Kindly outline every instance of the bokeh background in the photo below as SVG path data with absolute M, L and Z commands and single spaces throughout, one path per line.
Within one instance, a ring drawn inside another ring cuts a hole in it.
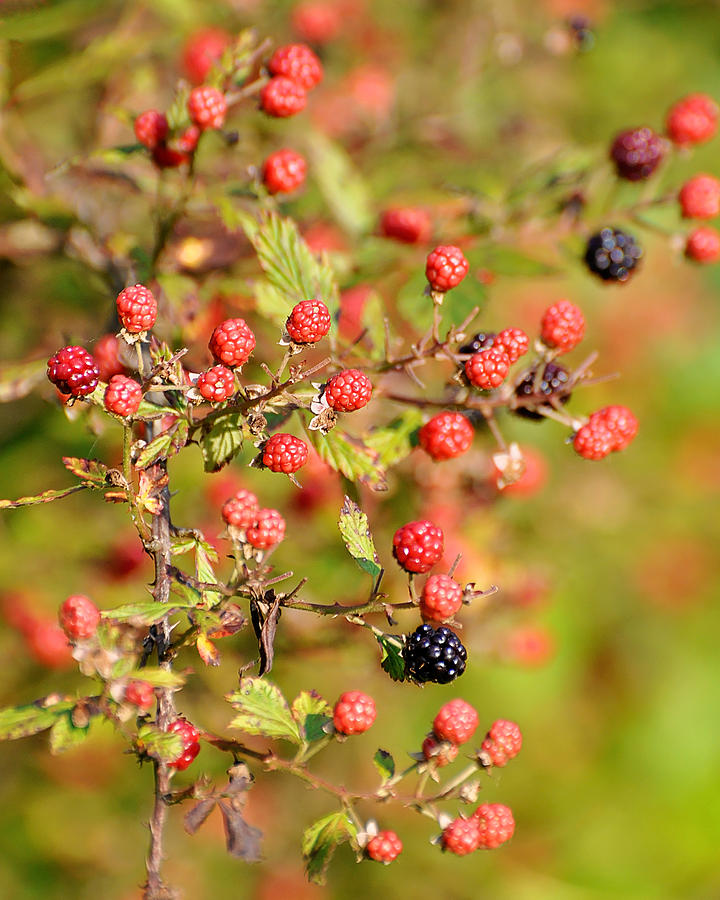
M 406 849 L 392 867 L 356 863 L 346 846 L 338 851 L 325 889 L 304 884 L 299 848 L 301 830 L 332 807 L 329 800 L 280 775 L 259 777 L 246 813 L 265 833 L 265 861 L 249 867 L 226 856 L 219 817 L 190 838 L 174 809 L 168 834 L 167 877 L 191 898 L 358 898 L 370 895 L 528 900 L 593 900 L 597 898 L 712 898 L 720 896 L 719 627 L 720 362 L 717 267 L 694 268 L 682 258 L 684 225 L 673 201 L 635 216 L 626 209 L 649 196 L 672 196 L 686 176 L 702 170 L 718 175 L 717 142 L 668 161 L 648 186 L 617 186 L 605 156 L 616 131 L 645 123 L 661 130 L 669 103 L 694 90 L 720 97 L 720 5 L 715 2 L 416 0 L 306 3 L 204 0 L 68 0 L 0 5 L 0 267 L 1 497 L 14 497 L 70 483 L 61 455 L 118 458 L 117 429 L 90 431 L 66 416 L 42 377 L 43 362 L 61 343 L 92 342 L 111 327 L 112 293 L 88 261 L 88 232 L 119 248 L 148 246 L 152 197 L 135 194 L 112 174 L 126 165 L 142 185 L 155 183 L 147 160 L 99 150 L 132 143 L 132 115 L 171 102 L 187 37 L 209 24 L 235 32 L 251 25 L 278 44 L 308 35 L 320 49 L 327 72 L 303 116 L 284 123 L 263 119 L 251 104 L 232 121 L 240 140 L 231 150 L 213 144 L 200 166 L 238 184 L 269 150 L 288 144 L 312 154 L 308 187 L 287 205 L 313 246 L 332 253 L 349 309 L 373 287 L 399 320 L 411 325 L 426 314 L 419 304 L 425 248 L 399 246 L 372 233 L 376 215 L 390 204 L 419 203 L 433 210 L 437 238 L 464 238 L 473 269 L 457 303 L 485 303 L 484 327 L 517 325 L 532 333 L 544 306 L 565 295 L 584 308 L 588 337 L 571 359 L 598 348 L 597 373 L 620 373 L 622 378 L 578 391 L 570 406 L 581 415 L 612 401 L 631 405 L 642 426 L 629 451 L 592 465 L 575 457 L 557 423 L 501 422 L 506 435 L 532 449 L 539 475 L 526 491 L 499 496 L 492 485 L 489 435 L 479 436 L 471 459 L 431 466 L 415 453 L 393 474 L 387 496 L 362 494 L 396 596 L 405 589 L 389 558 L 390 535 L 400 523 L 427 513 L 443 522 L 466 579 L 502 587 L 496 600 L 463 615 L 471 665 L 453 689 L 394 684 L 382 673 L 370 636 L 298 614 L 284 617 L 273 677 L 288 695 L 314 687 L 331 701 L 343 690 L 361 687 L 375 696 L 380 713 L 372 731 L 324 754 L 318 770 L 349 784 L 373 784 L 371 757 L 379 743 L 399 759 L 418 748 L 440 703 L 458 694 L 476 704 L 483 728 L 500 716 L 520 722 L 526 742 L 519 759 L 484 783 L 481 799 L 511 804 L 518 824 L 515 839 L 501 850 L 457 859 L 430 848 L 431 822 L 393 807 L 379 810 L 381 825 L 400 832 Z M 0 885 L 7 900 L 138 897 L 153 779 L 106 726 L 77 751 L 52 758 L 44 735 L 0 747 Z M 67 593 L 83 591 L 105 608 L 143 597 L 150 573 L 121 509 L 82 494 L 53 505 L 6 512 L 1 517 L 0 704 L 28 702 L 51 691 L 91 690 L 46 633 L 28 643 L 21 630 L 23 615 L 50 622 Z M 288 534 L 276 562 L 309 577 L 307 597 L 328 602 L 361 598 L 368 585 L 342 549 L 336 530 L 341 488 L 319 468 L 301 493 L 283 480 L 247 468 L 249 451 L 218 476 L 203 476 L 200 455 L 192 450 L 172 466 L 175 521 L 220 533 L 219 506 L 237 483 L 247 484 L 288 516 Z M 272 349 L 273 331 L 255 318 L 245 280 L 254 263 L 245 247 L 201 209 L 180 225 L 165 259 L 163 287 L 188 314 L 185 333 L 197 341 L 189 359 L 202 366 L 208 325 L 227 312 L 247 315 Z M 182 712 L 222 733 L 231 713 L 221 696 L 235 686 L 238 666 L 256 654 L 250 635 L 224 642 L 222 666 L 206 670 L 196 657 Z M 583 230 L 606 224 L 628 227 L 646 248 L 642 269 L 626 286 L 607 289 L 578 262 Z M 228 760 L 206 747 L 193 769 L 221 779 Z M 351 161 L 358 179 L 341 192 L 326 172 L 338 161 Z M 578 191 L 585 203 L 579 224 L 556 213 L 559 200 Z

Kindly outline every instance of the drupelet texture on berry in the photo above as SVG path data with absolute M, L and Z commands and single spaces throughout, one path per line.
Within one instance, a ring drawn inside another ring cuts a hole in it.
M 189 767 L 200 751 L 199 736 L 199 732 L 185 717 L 177 717 L 167 728 L 167 732 L 177 734 L 180 736 L 183 748 L 181 754 L 174 760 L 168 763 L 168 766 L 177 770 L 183 770 Z
M 479 847 L 486 849 L 495 849 L 512 838 L 515 828 L 515 822 L 511 809 L 503 804 L 494 803 L 480 805 L 473 815 L 478 824 L 480 834 Z
M 247 542 L 254 548 L 258 550 L 266 550 L 279 544 L 285 536 L 286 524 L 284 518 L 276 509 L 268 508 L 262 508 L 256 513 L 252 525 L 247 528 L 246 533 Z
M 47 377 L 58 389 L 61 393 L 70 395 L 74 397 L 83 397 L 93 392 L 99 381 L 99 372 L 97 364 L 90 353 L 80 346 L 74 345 L 59 349 L 48 361 L 47 368 Z
M 323 77 L 323 69 L 321 61 L 308 45 L 300 43 L 278 47 L 273 54 L 268 63 L 268 68 L 272 76 L 284 76 L 299 84 L 305 91 L 309 91 L 320 83 Z
M 126 685 L 124 696 L 124 701 L 136 706 L 142 711 L 146 711 L 150 709 L 155 699 L 155 694 L 153 685 L 148 682 L 140 680 L 132 680 Z
M 474 435 L 474 430 L 467 417 L 460 413 L 450 412 L 443 412 L 434 416 L 420 428 L 418 435 L 420 447 L 437 462 L 459 456 L 467 451 L 471 446 Z
M 95 633 L 101 618 L 100 611 L 87 596 L 79 594 L 69 596 L 60 607 L 59 614 L 59 623 L 68 638 L 74 640 L 91 638 Z
M 187 103 L 188 114 L 193 122 L 200 130 L 219 129 L 224 125 L 227 108 L 227 104 L 224 94 L 216 88 L 211 86 L 201 86 L 193 89 L 190 94 Z
M 515 396 L 520 404 L 513 411 L 519 416 L 539 422 L 545 418 L 534 408 L 546 404 L 561 403 L 566 404 L 571 397 L 570 384 L 570 372 L 564 367 L 554 362 L 550 362 L 545 365 L 539 379 L 536 370 L 531 371 L 518 385 L 515 390 Z
M 227 525 L 240 529 L 246 529 L 253 524 L 260 509 L 258 500 L 255 494 L 246 489 L 240 489 L 223 504 L 221 515 Z
M 696 93 L 685 97 L 672 106 L 668 114 L 666 124 L 668 136 L 677 145 L 693 145 L 702 143 L 711 139 L 716 132 L 718 123 L 718 106 L 714 100 L 706 94 Z
M 282 193 L 291 193 L 301 187 L 305 182 L 307 170 L 307 164 L 304 157 L 292 149 L 285 148 L 274 152 L 267 157 L 263 163 L 262 174 L 263 183 L 270 194 Z
M 514 722 L 507 720 L 496 720 L 491 726 L 481 746 L 481 752 L 489 763 L 497 767 L 504 767 L 509 761 L 517 756 L 522 747 L 522 736 L 519 726 Z
M 289 474 L 296 472 L 308 461 L 308 448 L 306 443 L 300 439 L 292 435 L 284 433 L 278 433 L 272 435 L 264 444 L 262 452 L 262 465 L 274 472 Z
M 647 179 L 656 170 L 664 155 L 664 144 L 663 139 L 647 126 L 635 129 L 624 131 L 617 135 L 611 147 L 610 156 L 615 165 L 618 176 L 631 181 L 637 181 Z
M 323 395 L 329 407 L 340 412 L 349 412 L 359 410 L 368 404 L 372 395 L 372 383 L 366 374 L 356 369 L 346 369 L 331 377 L 325 386 Z
M 616 228 L 607 227 L 589 237 L 584 258 L 587 266 L 590 271 L 605 281 L 623 283 L 627 281 L 637 266 L 643 252 L 632 236 Z
M 521 329 L 512 327 L 504 329 L 496 334 L 491 342 L 493 348 L 504 351 L 508 357 L 511 364 L 513 364 L 520 358 L 527 353 L 529 346 L 529 336 Z
M 547 346 L 555 349 L 560 353 L 566 353 L 573 349 L 583 338 L 585 331 L 585 320 L 581 310 L 568 300 L 563 299 L 548 307 L 541 318 L 541 338 Z
M 166 116 L 162 113 L 153 109 L 144 112 L 135 119 L 134 126 L 134 130 L 137 140 L 149 150 L 153 150 L 159 145 L 164 143 L 169 132 L 169 125 Z
M 381 235 L 408 244 L 420 244 L 427 243 L 432 235 L 433 224 L 430 215 L 425 209 L 418 207 L 399 207 L 386 210 L 381 216 L 379 230 Z
M 125 330 L 131 334 L 140 333 L 152 328 L 155 324 L 157 316 L 157 302 L 152 292 L 146 287 L 140 284 L 128 287 L 119 293 L 116 302 L 118 316 Z
M 424 585 L 420 601 L 419 609 L 423 619 L 433 622 L 443 622 L 451 618 L 462 608 L 463 592 L 461 585 L 448 575 L 438 574 L 429 577 Z
M 683 217 L 687 218 L 708 219 L 716 217 L 720 214 L 720 180 L 711 175 L 703 174 L 697 174 L 684 183 L 679 194 L 679 200 Z
M 298 114 L 304 109 L 307 103 L 307 94 L 304 88 L 297 82 L 284 76 L 276 76 L 269 80 L 260 93 L 260 105 L 262 110 L 270 116 L 284 118 Z
M 449 741 L 458 745 L 465 743 L 472 737 L 479 723 L 477 711 L 468 702 L 458 698 L 445 703 L 438 712 L 433 722 L 433 732 L 439 739 Z
M 371 727 L 376 718 L 376 709 L 374 701 L 370 696 L 360 691 L 354 690 L 342 694 L 334 706 L 333 715 L 333 725 L 338 732 L 344 735 L 351 735 L 364 733 Z
M 465 355 L 471 355 L 479 352 L 482 350 L 488 349 L 493 346 L 497 334 L 493 332 L 480 332 L 475 334 L 471 341 L 459 348 L 459 353 Z
M 610 405 L 599 410 L 592 415 L 601 420 L 610 431 L 614 439 L 613 451 L 620 451 L 624 449 L 630 444 L 637 434 L 638 424 L 636 417 L 627 407 L 620 405 Z
M 407 637 L 403 654 L 405 663 L 405 676 L 419 683 L 432 682 L 442 684 L 450 683 L 462 675 L 466 668 L 467 651 L 455 633 L 445 626 L 441 626 L 436 629 L 424 623 Z
M 689 259 L 701 263 L 714 263 L 720 258 L 720 232 L 710 226 L 701 226 L 692 231 L 688 236 L 685 248 L 685 256 Z
M 112 377 L 107 386 L 104 396 L 104 404 L 107 411 L 123 417 L 130 417 L 136 413 L 142 400 L 143 394 L 141 385 L 131 377 L 120 374 Z
M 428 255 L 426 263 L 426 276 L 432 292 L 444 293 L 460 284 L 469 272 L 469 264 L 461 249 L 453 245 L 439 245 Z
M 402 851 L 403 845 L 400 839 L 394 831 L 384 830 L 371 838 L 365 848 L 365 853 L 369 858 L 382 863 L 388 864 L 396 859 Z
M 309 299 L 300 302 L 294 306 L 286 322 L 286 329 L 292 341 L 298 344 L 316 343 L 329 333 L 331 325 L 331 316 L 327 307 L 320 299 Z
M 231 368 L 242 366 L 248 360 L 256 345 L 256 337 L 243 318 L 233 318 L 224 321 L 214 329 L 209 342 L 209 349 L 216 361 Z
M 204 399 L 213 402 L 222 402 L 233 396 L 237 389 L 233 370 L 223 365 L 216 365 L 199 375 L 195 384 L 196 389 Z
M 442 849 L 459 856 L 463 856 L 471 853 L 478 849 L 481 840 L 479 821 L 473 816 L 466 818 L 461 815 L 444 828 L 442 835 Z
M 412 573 L 424 573 L 429 571 L 442 557 L 444 550 L 444 536 L 441 529 L 428 520 L 417 520 L 400 527 L 395 533 L 393 539 L 393 555 L 400 566 L 406 571 Z
M 573 439 L 573 447 L 579 455 L 588 460 L 599 460 L 613 452 L 621 451 L 627 447 L 636 436 L 638 428 L 637 419 L 626 406 L 613 405 L 597 411 L 590 416 L 589 421 L 578 430 Z
M 469 382 L 476 387 L 483 390 L 490 390 L 501 385 L 507 376 L 511 365 L 509 357 L 504 351 L 493 346 L 480 351 L 468 359 L 465 364 L 465 374 Z

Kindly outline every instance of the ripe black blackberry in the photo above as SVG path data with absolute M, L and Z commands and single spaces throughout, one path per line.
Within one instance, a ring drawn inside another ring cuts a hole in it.
M 443 625 L 436 629 L 425 623 L 407 636 L 404 654 L 406 677 L 420 683 L 430 682 L 444 684 L 454 681 L 466 670 L 467 651 L 455 633 Z
M 566 368 L 553 362 L 546 363 L 540 381 L 536 384 L 536 370 L 529 373 L 515 389 L 515 396 L 520 400 L 531 400 L 533 405 L 547 404 L 551 399 L 557 400 L 563 404 L 567 403 L 571 395 L 569 387 L 570 375 Z M 529 406 L 522 405 L 515 408 L 514 412 L 521 417 L 537 421 L 541 420 L 545 417 Z
M 497 335 L 493 332 L 482 332 L 475 334 L 471 341 L 459 348 L 459 353 L 471 355 L 491 347 Z
M 588 241 L 584 260 L 590 271 L 605 281 L 614 281 L 622 283 L 628 280 L 643 253 L 641 247 L 635 243 L 633 236 L 613 227 L 606 227 L 599 232 L 591 236 Z

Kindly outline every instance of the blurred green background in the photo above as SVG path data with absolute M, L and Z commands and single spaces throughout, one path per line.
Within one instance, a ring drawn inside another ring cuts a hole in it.
M 585 350 L 600 349 L 597 373 L 621 373 L 621 379 L 578 391 L 570 407 L 581 415 L 610 402 L 627 403 L 641 420 L 639 437 L 626 453 L 592 465 L 574 457 L 560 425 L 502 421 L 506 435 L 540 451 L 548 464 L 547 482 L 530 496 L 495 496 L 481 487 L 488 470 L 489 437 L 478 438 L 474 457 L 433 468 L 414 454 L 393 474 L 388 496 L 362 494 L 394 592 L 405 590 L 387 551 L 394 528 L 421 513 L 439 516 L 464 556 L 461 574 L 483 587 L 497 581 L 502 591 L 488 610 L 472 609 L 462 619 L 471 665 L 457 686 L 417 688 L 389 682 L 368 634 L 287 613 L 272 677 L 288 695 L 314 688 L 332 701 L 341 691 L 361 687 L 377 698 L 379 717 L 372 731 L 323 754 L 317 769 L 347 784 L 374 784 L 371 757 L 379 742 L 399 759 L 418 748 L 439 705 L 457 694 L 476 705 L 483 729 L 500 716 L 520 723 L 526 741 L 520 758 L 484 783 L 481 800 L 512 805 L 518 828 L 510 845 L 458 860 L 430 847 L 431 822 L 391 806 L 365 812 L 401 834 L 406 850 L 392 867 L 356 863 L 346 846 L 337 853 L 326 889 L 304 885 L 299 847 L 301 829 L 332 808 L 328 799 L 281 775 L 259 776 L 246 814 L 265 834 L 265 861 L 249 867 L 227 856 L 218 816 L 191 838 L 182 829 L 181 810 L 171 811 L 166 874 L 189 898 L 364 897 L 375 891 L 418 897 L 580 900 L 599 898 L 714 898 L 720 896 L 720 706 L 718 698 L 720 427 L 719 268 L 692 268 L 681 256 L 683 224 L 672 202 L 638 222 L 621 211 L 641 198 L 672 193 L 694 171 L 718 174 L 717 141 L 668 162 L 648 186 L 615 185 L 605 154 L 617 130 L 646 123 L 661 131 L 669 103 L 694 90 L 720 97 L 720 4 L 713 2 L 452 2 L 343 2 L 336 35 L 321 49 L 327 75 L 303 115 L 284 123 L 260 118 L 251 105 L 232 120 L 240 139 L 232 150 L 212 145 L 199 168 L 236 178 L 277 146 L 312 147 L 322 132 L 345 147 L 362 182 L 350 218 L 404 202 L 433 208 L 439 240 L 477 232 L 467 251 L 474 268 L 463 296 L 487 304 L 482 326 L 519 325 L 532 334 L 544 306 L 565 295 L 583 308 L 588 322 Z M 147 204 L 106 173 L 119 170 L 117 155 L 95 154 L 88 165 L 66 164 L 95 150 L 132 143 L 132 115 L 171 102 L 186 37 L 210 23 L 234 32 L 251 25 L 278 44 L 299 36 L 292 3 L 255 0 L 67 1 L 6 4 L 0 10 L 1 179 L 0 272 L 0 358 L 6 385 L 14 363 L 45 358 L 64 342 L 92 341 L 111 328 L 112 292 L 83 261 L 83 229 L 119 244 L 150 239 Z M 7 898 L 137 898 L 153 781 L 106 726 L 76 752 L 51 758 L 45 735 L 0 747 L 0 893 Z M 52 671 L 29 652 L 12 620 L 18 606 L 50 619 L 66 594 L 83 591 L 105 608 L 143 597 L 149 565 L 132 558 L 131 531 L 120 508 L 80 494 L 55 504 L 1 514 L 0 566 L 6 623 L 0 628 L 0 704 L 26 703 L 53 690 L 91 690 L 71 667 Z M 278 568 L 306 567 L 308 599 L 350 602 L 368 590 L 336 536 L 340 488 L 318 476 L 314 494 L 247 467 L 249 451 L 223 473 L 204 477 L 199 452 L 190 451 L 173 465 L 175 522 L 220 532 L 219 505 L 239 480 L 288 516 L 288 537 L 276 555 Z M 97 435 L 68 420 L 44 383 L 35 393 L 0 406 L 0 497 L 15 497 L 70 483 L 61 455 L 117 457 L 119 436 L 112 427 Z M 286 210 L 333 247 L 342 288 L 370 282 L 405 320 L 415 320 L 425 248 L 403 247 L 348 228 L 348 212 L 329 217 L 319 159 L 305 191 Z M 578 229 L 545 214 L 558 198 L 532 180 L 548 168 L 583 174 L 568 181 L 588 199 L 582 226 L 627 225 L 647 250 L 642 269 L 627 286 L 609 289 L 591 278 L 578 261 Z M 218 233 L 199 215 L 179 230 L 177 252 L 168 258 L 166 290 L 188 293 L 197 281 L 196 365 L 204 365 L 205 314 L 213 303 L 254 316 L 243 281 L 248 262 L 234 255 L 218 276 L 183 266 L 183 237 Z M 224 664 L 210 671 L 197 658 L 181 710 L 210 730 L 223 732 L 231 712 L 220 697 L 236 685 L 237 667 L 256 654 L 249 635 L 221 643 Z M 205 747 L 192 772 L 223 778 L 227 757 Z M 594 41 L 579 50 L 566 20 L 586 15 Z M 126 163 L 141 183 L 154 183 L 148 162 L 131 156 Z M 492 255 L 497 244 L 518 254 Z

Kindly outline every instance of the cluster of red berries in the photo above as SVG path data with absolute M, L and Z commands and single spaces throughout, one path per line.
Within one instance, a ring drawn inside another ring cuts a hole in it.
M 480 849 L 495 849 L 512 838 L 515 828 L 515 822 L 511 809 L 503 804 L 496 803 L 480 804 L 471 817 L 459 816 L 443 829 L 441 841 L 444 850 L 460 856 L 466 855 Z
M 627 407 L 619 405 L 612 405 L 601 409 L 591 415 L 588 422 L 575 433 L 573 440 L 573 447 L 579 455 L 588 460 L 598 460 L 607 456 L 612 452 L 617 452 L 626 448 L 636 436 L 638 429 L 637 419 Z
M 322 64 L 310 47 L 305 44 L 293 44 L 280 47 L 273 54 L 268 64 L 268 69 L 271 77 L 262 89 L 260 96 L 260 105 L 262 110 L 273 117 L 287 117 L 295 115 L 303 110 L 307 103 L 307 92 L 319 84 L 323 76 Z
M 261 508 L 257 496 L 247 489 L 240 489 L 222 505 L 222 517 L 228 527 L 232 538 L 241 543 L 246 543 L 255 550 L 262 551 L 270 549 L 280 543 L 284 538 L 286 526 L 284 518 L 275 508 Z

